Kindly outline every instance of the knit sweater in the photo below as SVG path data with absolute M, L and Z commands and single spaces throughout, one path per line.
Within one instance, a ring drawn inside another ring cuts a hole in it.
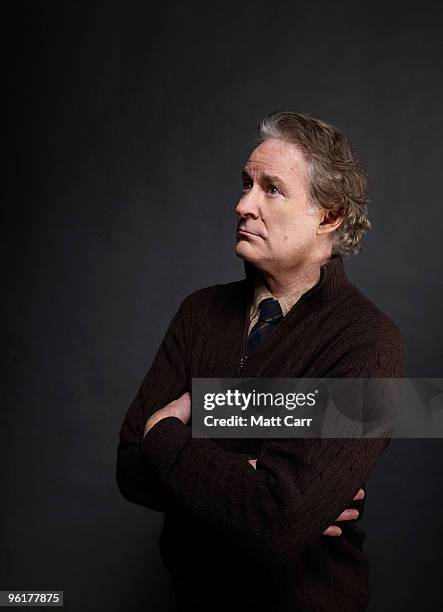
M 199 289 L 184 299 L 171 322 L 153 362 L 129 408 L 120 431 L 117 464 L 117 482 L 122 495 L 131 502 L 165 513 L 159 549 L 182 609 L 238 610 L 358 612 L 366 609 L 369 601 L 368 561 L 362 545 L 367 534 L 353 521 L 339 522 L 343 532 L 338 538 L 321 535 L 345 508 L 364 506 L 352 500 L 360 487 L 366 488 L 366 481 L 390 439 L 192 439 L 191 428 L 174 416 L 158 421 L 143 439 L 144 425 L 151 414 L 191 389 L 192 378 L 291 377 L 401 377 L 406 352 L 401 334 L 394 322 L 348 280 L 341 257 L 335 256 L 321 267 L 319 283 L 306 292 L 252 354 L 244 355 L 256 269 L 245 261 L 246 278 L 239 281 Z M 247 461 L 253 456 L 257 458 L 256 470 Z

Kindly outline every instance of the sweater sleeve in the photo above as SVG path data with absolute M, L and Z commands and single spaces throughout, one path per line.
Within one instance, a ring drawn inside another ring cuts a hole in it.
M 189 390 L 186 361 L 185 342 L 185 318 L 188 312 L 189 298 L 185 298 L 171 322 L 150 368 L 129 408 L 120 430 L 117 454 L 116 477 L 118 487 L 122 495 L 129 501 L 164 513 L 169 501 L 169 496 L 162 481 L 142 450 L 141 444 L 146 422 L 150 415 Z
M 192 439 L 190 428 L 173 416 L 156 423 L 143 440 L 143 450 L 169 495 L 185 508 L 217 529 L 234 536 L 240 545 L 257 555 L 272 569 L 288 561 L 315 542 L 344 509 L 350 505 L 355 494 L 368 478 L 378 458 L 389 443 L 389 439 L 275 439 L 265 440 L 257 457 L 256 470 L 244 459 L 221 448 L 210 440 Z M 396 377 L 400 375 L 404 357 L 401 349 L 376 347 L 349 352 L 335 367 L 339 377 L 346 372 L 348 377 Z

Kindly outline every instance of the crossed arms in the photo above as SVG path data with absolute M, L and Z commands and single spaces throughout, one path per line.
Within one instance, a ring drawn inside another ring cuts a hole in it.
M 191 397 L 189 392 L 185 392 L 181 397 L 174 400 L 159 410 L 149 417 L 145 425 L 144 432 L 144 438 L 153 427 L 156 423 L 169 416 L 174 416 L 181 420 L 184 424 L 188 423 L 191 417 Z M 351 508 L 347 508 L 336 518 L 335 522 L 354 520 L 358 518 L 359 513 L 357 509 Z M 339 526 L 331 525 L 323 532 L 323 535 L 334 537 L 340 536 L 342 532 Z M 359 501 L 363 499 L 365 495 L 364 489 L 360 488 L 356 495 L 354 496 L 353 501 Z M 248 462 L 254 469 L 257 469 L 257 459 L 249 459 Z
M 190 339 L 184 324 L 184 313 L 191 305 L 191 296 L 184 300 L 169 327 L 148 373 L 131 405 L 121 428 L 117 462 L 117 481 L 120 491 L 130 501 L 165 513 L 169 507 L 181 506 L 215 527 L 236 535 L 239 545 L 257 552 L 265 562 L 273 565 L 285 562 L 308 547 L 323 535 L 331 535 L 330 526 L 338 520 L 349 520 L 351 502 L 362 496 L 360 492 L 380 455 L 388 445 L 389 439 L 270 439 L 263 443 L 255 461 L 225 450 L 210 440 L 192 439 L 190 428 L 181 418 L 172 412 L 170 404 L 179 400 L 188 390 L 187 358 Z M 367 376 L 387 376 L 382 354 L 376 360 L 380 373 L 373 366 Z M 356 356 L 351 350 L 345 356 L 344 370 L 348 371 Z M 365 350 L 360 345 L 358 352 L 360 363 Z M 368 357 L 374 354 L 374 346 L 367 346 Z M 339 363 L 333 375 L 341 376 Z

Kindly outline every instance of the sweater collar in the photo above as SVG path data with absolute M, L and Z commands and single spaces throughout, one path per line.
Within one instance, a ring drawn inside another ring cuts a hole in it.
M 254 293 L 252 302 L 250 315 L 251 319 L 254 318 L 258 311 L 261 301 L 267 298 L 277 299 L 284 317 L 300 298 L 301 294 L 299 290 L 298 291 L 275 298 L 265 285 L 260 274 L 257 274 L 255 282 Z
M 303 295 L 303 299 L 318 302 L 322 302 L 327 301 L 343 291 L 347 287 L 352 286 L 347 277 L 344 266 L 343 259 L 340 255 L 332 255 L 330 260 L 320 267 L 320 277 L 318 282 Z M 253 296 L 255 286 L 258 269 L 248 261 L 244 260 L 244 266 L 246 278 L 249 284 Z

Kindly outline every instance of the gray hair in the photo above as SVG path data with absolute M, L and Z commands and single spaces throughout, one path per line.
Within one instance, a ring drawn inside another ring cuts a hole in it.
M 367 200 L 368 183 L 366 171 L 357 157 L 350 142 L 339 129 L 325 122 L 309 115 L 285 111 L 274 111 L 260 121 L 258 128 L 259 142 L 272 138 L 288 141 L 297 146 L 303 154 L 308 166 L 308 184 L 309 204 L 314 207 L 329 210 L 335 215 L 343 218 L 341 225 L 334 231 L 332 253 L 346 256 L 357 253 L 361 250 L 362 239 L 371 226 L 368 219 Z

